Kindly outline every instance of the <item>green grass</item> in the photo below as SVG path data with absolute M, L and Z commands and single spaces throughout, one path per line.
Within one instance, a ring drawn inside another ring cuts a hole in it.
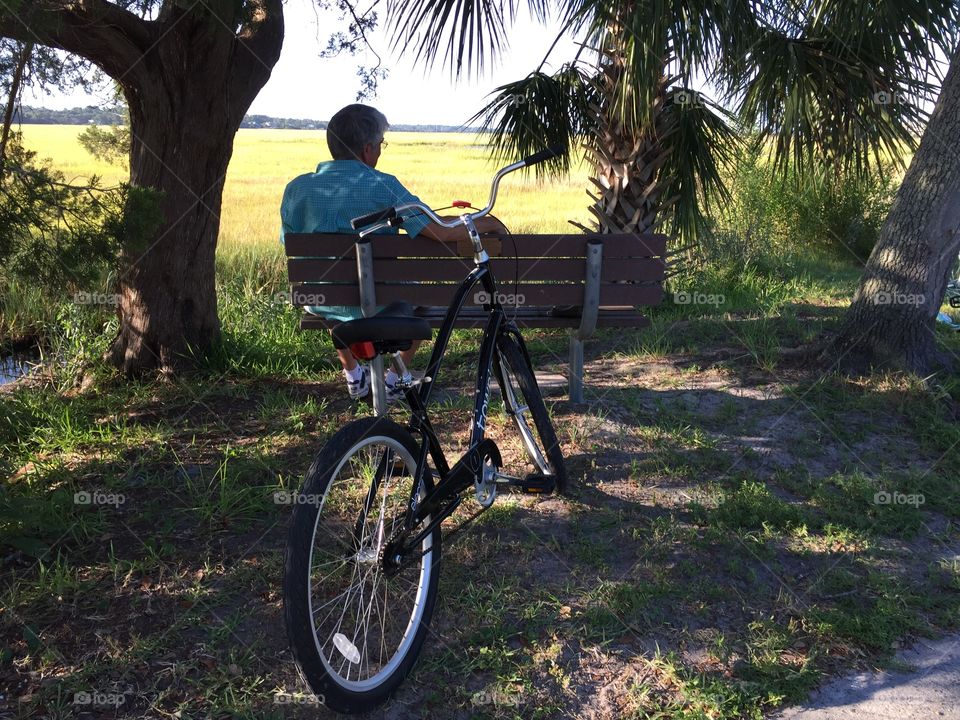
M 447 548 L 435 636 L 399 697 L 437 716 L 463 711 L 485 717 L 560 717 L 586 686 L 578 658 L 597 652 L 608 659 L 595 668 L 620 668 L 602 682 L 623 682 L 623 717 L 752 717 L 802 698 L 816 682 L 862 652 L 872 662 L 885 662 L 900 639 L 955 626 L 960 603 L 960 574 L 954 560 L 905 552 L 901 540 L 927 537 L 934 517 L 956 517 L 956 485 L 944 470 L 957 460 L 955 450 L 929 473 L 900 470 L 875 478 L 866 467 L 829 473 L 794 470 L 768 474 L 749 465 L 723 474 L 737 459 L 729 444 L 739 433 L 744 402 L 731 395 L 710 416 L 664 398 L 635 437 L 628 424 L 615 439 L 608 428 L 624 416 L 617 402 L 584 414 L 553 406 L 562 436 L 576 437 L 585 454 L 568 451 L 575 496 L 546 511 L 529 501 L 498 504 L 463 541 Z M 108 384 L 89 394 L 24 389 L 3 396 L 5 454 L 11 469 L 32 461 L 35 467 L 17 483 L 4 485 L 3 543 L 24 536 L 40 543 L 6 579 L 0 601 L 9 611 L 1 625 L 7 657 L 0 674 L 22 667 L 48 673 L 72 661 L 96 623 L 75 638 L 56 629 L 65 609 L 107 619 L 120 632 L 64 686 L 39 691 L 36 701 L 69 713 L 74 693 L 108 689 L 171 651 L 179 658 L 153 689 L 150 699 L 168 712 L 272 717 L 277 693 L 303 693 L 288 661 L 284 659 L 278 593 L 287 507 L 273 503 L 273 491 L 295 488 L 318 443 L 356 414 L 321 373 L 312 380 L 237 378 L 211 385 L 208 375 L 166 383 Z M 937 424 L 942 400 L 920 386 L 888 377 L 869 381 L 819 380 L 789 388 L 823 415 L 847 407 L 863 411 L 882 406 L 917 420 L 900 426 L 913 437 Z M 120 507 L 75 506 L 75 491 L 123 491 L 128 501 Z M 880 482 L 890 490 L 929 496 L 920 507 L 874 504 Z M 716 370 L 688 364 L 675 370 L 680 383 L 701 383 Z M 129 695 L 123 713 L 142 713 L 144 698 Z M 454 413 L 439 420 L 441 432 L 459 431 Z M 940 526 L 938 538 L 951 543 L 957 530 Z M 941 440 L 921 455 L 936 459 Z M 616 681 L 624 666 L 643 668 Z M 149 618 L 148 625 L 129 625 L 134 615 Z M 705 659 L 692 663 L 683 648 Z M 616 502 L 600 488 L 615 488 Z M 823 442 L 840 443 L 825 431 Z

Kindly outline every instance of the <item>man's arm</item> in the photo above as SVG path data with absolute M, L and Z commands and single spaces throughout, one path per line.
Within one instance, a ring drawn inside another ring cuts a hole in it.
M 469 240 L 469 236 L 465 227 L 461 225 L 453 228 L 447 228 L 431 222 L 418 234 L 439 242 L 450 243 Z M 474 223 L 477 229 L 481 234 L 488 233 L 509 234 L 506 228 L 497 218 L 486 216 L 475 220 Z M 443 217 L 444 220 L 457 219 L 454 217 Z

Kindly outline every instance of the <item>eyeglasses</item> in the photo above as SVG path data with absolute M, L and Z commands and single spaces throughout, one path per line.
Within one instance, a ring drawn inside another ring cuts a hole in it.
M 389 144 L 385 139 L 381 139 L 380 143 L 379 143 L 381 148 L 387 148 Z

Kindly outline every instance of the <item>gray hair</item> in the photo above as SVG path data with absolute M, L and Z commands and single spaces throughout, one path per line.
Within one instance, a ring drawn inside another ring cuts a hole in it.
M 372 107 L 361 104 L 352 104 L 341 109 L 330 119 L 326 132 L 327 144 L 333 158 L 337 160 L 346 159 L 360 159 L 365 145 L 378 143 L 389 126 L 386 117 L 379 111 Z

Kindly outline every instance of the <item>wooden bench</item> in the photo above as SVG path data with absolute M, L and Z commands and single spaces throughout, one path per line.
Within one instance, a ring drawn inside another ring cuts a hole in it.
M 515 321 L 520 328 L 571 328 L 569 359 L 569 394 L 571 402 L 583 401 L 583 342 L 599 327 L 644 327 L 650 323 L 636 308 L 660 303 L 666 271 L 666 236 L 658 234 L 630 235 L 565 235 L 511 235 L 500 239 L 500 252 L 491 262 L 504 306 L 516 304 Z M 440 326 L 456 289 L 474 266 L 470 244 L 450 245 L 404 235 L 359 237 L 345 234 L 287 234 L 285 242 L 293 305 L 348 305 L 361 307 L 365 316 L 374 313 L 376 306 L 403 299 L 416 307 L 416 314 L 426 318 L 435 328 Z M 482 298 L 471 292 L 456 327 L 483 327 L 486 318 Z M 383 409 L 382 357 L 376 359 L 373 370 L 374 405 L 378 413 Z M 299 325 L 303 329 L 327 329 L 336 323 L 305 312 Z M 484 243 L 493 257 L 498 242 Z M 507 317 L 514 317 L 514 307 L 509 308 Z

